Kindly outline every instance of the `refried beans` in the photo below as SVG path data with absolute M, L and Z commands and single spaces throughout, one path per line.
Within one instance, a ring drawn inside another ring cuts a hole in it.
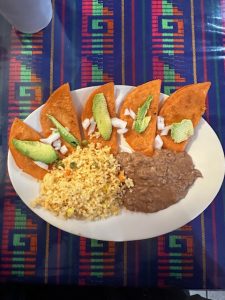
M 126 175 L 133 180 L 134 184 L 132 191 L 127 191 L 124 197 L 124 205 L 128 210 L 149 213 L 156 212 L 166 208 L 185 197 L 189 189 L 198 177 L 202 177 L 201 172 L 194 167 L 191 157 L 185 152 L 178 153 L 168 150 L 159 150 L 155 152 L 154 156 L 150 157 L 145 156 L 139 153 L 118 153 L 117 158 Z

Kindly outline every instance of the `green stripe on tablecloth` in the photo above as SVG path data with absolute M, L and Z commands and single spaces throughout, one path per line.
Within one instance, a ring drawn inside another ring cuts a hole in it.
M 21 251 L 14 250 L 13 252 L 13 256 L 20 254 L 23 256 L 21 257 L 20 258 L 20 264 L 14 262 L 13 264 L 12 262 L 12 274 L 15 275 L 20 276 L 24 276 L 24 251 L 19 250 Z M 15 211 L 15 221 L 14 225 L 15 229 L 27 228 L 26 227 L 26 223 L 27 219 L 26 215 L 21 212 L 21 211 L 22 210 L 17 208 Z M 18 247 L 25 246 L 25 242 L 20 240 L 22 239 L 20 238 L 25 238 L 26 236 L 26 234 L 18 234 L 14 233 L 13 240 L 13 244 L 14 248 Z M 19 269 L 17 268 L 22 268 L 22 270 L 16 270 L 14 269 Z

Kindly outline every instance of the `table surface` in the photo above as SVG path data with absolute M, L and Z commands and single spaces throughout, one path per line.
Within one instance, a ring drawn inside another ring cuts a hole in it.
M 167 94 L 184 85 L 208 80 L 212 82 L 207 103 L 208 108 L 205 117 L 219 137 L 221 142 L 225 145 L 225 79 L 224 75 L 225 37 L 225 0 L 154 0 L 150 1 L 108 0 L 53 0 L 54 15 L 52 21 L 46 29 L 34 35 L 18 33 L 4 20 L 0 18 L 0 215 L 0 281 L 27 282 L 60 284 L 130 286 L 177 286 L 194 289 L 201 288 L 225 288 L 225 206 L 225 188 L 224 184 L 212 204 L 196 219 L 182 228 L 161 237 L 141 241 L 120 243 L 91 240 L 69 234 L 52 227 L 29 210 L 15 193 L 7 174 L 7 145 L 8 131 L 15 116 L 23 119 L 31 112 L 45 102 L 52 91 L 65 82 L 69 82 L 72 89 L 101 84 L 112 80 L 117 84 L 137 85 L 152 79 L 159 78 L 163 80 L 162 91 Z

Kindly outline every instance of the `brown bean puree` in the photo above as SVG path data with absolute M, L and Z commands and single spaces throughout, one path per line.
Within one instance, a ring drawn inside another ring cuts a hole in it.
M 131 191 L 127 191 L 124 197 L 124 206 L 129 210 L 149 213 L 158 211 L 164 209 L 177 202 L 181 199 L 185 197 L 189 189 L 198 177 L 202 177 L 201 172 L 194 167 L 191 157 L 185 152 L 178 153 L 168 150 L 158 150 L 151 158 L 138 153 L 119 153 L 116 157 L 124 170 L 126 175 L 134 181 L 134 187 Z

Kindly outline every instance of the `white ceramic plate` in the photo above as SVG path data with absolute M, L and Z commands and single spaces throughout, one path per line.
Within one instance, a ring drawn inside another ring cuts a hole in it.
M 49 212 L 41 208 L 32 208 L 30 204 L 33 199 L 35 199 L 39 192 L 39 184 L 35 179 L 21 171 L 17 166 L 10 152 L 8 154 L 8 169 L 10 178 L 15 190 L 25 204 L 42 219 L 54 226 L 73 234 L 95 239 L 111 241 L 124 241 L 144 239 L 162 235 L 178 228 L 184 225 L 202 213 L 213 200 L 220 189 L 224 176 L 224 154 L 219 140 L 213 130 L 205 120 L 201 119 L 200 123 L 195 131 L 195 134 L 187 149 L 188 153 L 190 154 L 197 169 L 201 171 L 203 178 L 198 178 L 189 191 L 186 197 L 176 204 L 156 213 L 147 214 L 130 212 L 124 209 L 119 216 L 111 217 L 105 220 L 91 222 L 89 221 L 82 221 L 74 219 L 66 220 L 55 216 Z M 79 114 L 88 96 L 95 87 L 90 87 L 77 90 L 72 92 L 73 99 Z M 24 121 L 39 132 L 41 129 L 39 121 L 40 107 L 29 115 Z M 124 97 L 133 87 L 129 86 L 115 86 L 116 104 L 118 108 Z M 166 99 L 166 95 L 161 94 L 161 100 Z

